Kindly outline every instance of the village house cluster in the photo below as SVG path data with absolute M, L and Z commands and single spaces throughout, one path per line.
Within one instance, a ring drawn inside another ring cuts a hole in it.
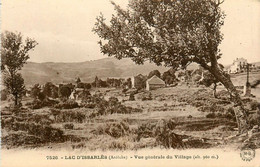
M 232 65 L 228 68 L 226 70 L 229 74 L 236 73 L 241 73 L 246 71 L 247 70 L 247 66 L 249 66 L 249 70 L 252 71 L 250 70 L 254 70 L 258 68 L 255 64 L 249 64 L 247 60 L 248 59 L 242 58 L 237 58 L 233 61 Z

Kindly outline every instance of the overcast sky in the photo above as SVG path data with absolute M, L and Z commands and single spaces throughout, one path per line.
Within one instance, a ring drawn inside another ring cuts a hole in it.
M 30 61 L 39 62 L 77 62 L 104 58 L 105 56 L 101 54 L 97 42 L 99 39 L 97 35 L 92 32 L 96 17 L 102 12 L 106 18 L 110 18 L 113 12 L 113 7 L 108 0 L 2 0 L 1 13 L 2 20 L 1 29 L 5 30 L 21 32 L 25 36 L 33 37 L 39 44 L 30 55 Z M 222 7 L 226 14 L 225 24 L 222 30 L 224 34 L 224 39 L 220 47 L 224 57 L 219 61 L 224 64 L 230 64 L 237 57 L 242 57 L 247 58 L 249 62 L 253 62 L 260 61 L 260 0 L 226 0 Z M 113 0 L 118 4 L 122 6 L 126 6 L 128 0 Z

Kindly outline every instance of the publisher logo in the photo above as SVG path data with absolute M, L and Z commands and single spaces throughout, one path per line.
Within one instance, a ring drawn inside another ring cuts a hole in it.
M 241 159 L 244 161 L 252 161 L 250 160 L 254 159 L 255 155 L 255 150 L 250 148 L 245 148 L 241 150 L 240 155 Z

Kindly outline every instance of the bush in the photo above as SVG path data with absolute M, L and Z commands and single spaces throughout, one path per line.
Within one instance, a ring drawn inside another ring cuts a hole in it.
M 66 129 L 74 129 L 74 124 L 72 123 L 67 123 L 62 126 Z
M 39 114 L 30 116 L 28 120 L 26 121 L 38 123 L 44 125 L 51 125 L 49 124 L 53 123 L 53 119 L 52 121 L 49 117 L 49 115 L 37 115 Z
M 26 106 L 29 106 L 29 108 L 34 109 L 39 109 L 45 107 L 51 107 L 57 104 L 58 103 L 60 103 L 56 100 L 53 100 L 46 98 L 45 99 L 41 101 L 42 100 L 34 99 L 32 102 L 26 103 Z
M 208 113 L 206 116 L 206 118 L 216 118 L 218 116 L 214 113 Z
M 122 93 L 126 93 L 128 90 L 129 89 L 124 89 L 123 88 Z
M 97 127 L 97 129 L 95 129 L 94 133 L 100 135 L 107 134 L 115 138 L 124 137 L 122 136 L 129 135 L 130 131 L 129 124 L 127 122 L 123 121 L 119 122 L 104 124 L 101 126 Z
M 79 107 L 78 103 L 72 100 L 67 100 L 69 101 L 62 102 L 58 104 L 55 105 L 54 108 L 59 109 L 68 109 L 79 108 Z
M 29 135 L 25 132 L 24 131 L 20 131 L 18 132 L 9 134 L 9 135 L 2 137 L 2 144 L 9 146 L 15 147 L 16 146 L 23 146 L 28 144 L 32 145 L 30 144 L 38 144 L 42 143 L 42 139 L 39 137 L 33 135 Z
M 156 125 L 155 128 L 155 134 L 156 142 L 160 145 L 166 148 L 183 148 L 184 146 L 182 140 L 182 138 L 178 135 L 173 132 L 173 128 L 174 129 L 176 125 L 175 121 L 171 120 L 159 120 Z
M 3 89 L 2 91 L 1 89 L 1 101 L 3 101 L 7 100 L 8 96 L 8 92 L 7 89 Z
M 54 116 L 56 120 L 56 122 L 74 122 L 81 123 L 85 120 L 86 116 L 85 112 L 72 110 L 73 111 L 69 110 L 65 110 L 63 111 L 59 111 L 59 113 L 54 113 L 57 115 L 54 115 Z
M 260 111 L 260 103 L 259 103 L 256 101 L 252 101 L 251 103 L 250 101 L 250 106 L 251 110 L 255 110 L 259 109 Z
M 129 124 L 125 122 L 121 121 L 122 122 L 117 123 L 119 122 L 115 123 L 109 124 L 108 123 L 105 129 L 105 133 L 115 138 L 118 138 L 129 134 L 130 130 L 129 128 Z
M 250 126 L 251 127 L 253 127 L 255 125 L 259 125 L 260 127 L 260 114 L 258 111 L 257 113 L 251 114 L 250 114 L 248 118 Z
M 138 127 L 137 132 L 137 141 L 138 141 L 142 138 L 155 137 L 162 133 L 166 130 L 173 130 L 176 126 L 176 124 L 174 120 L 170 119 L 168 120 L 159 120 L 156 124 L 156 122 L 154 123 L 150 122 L 143 124 L 142 125 Z
M 135 101 L 135 98 L 134 93 L 130 93 L 129 100 L 130 101 Z
M 17 131 L 23 131 L 28 133 L 28 135 L 32 135 L 38 138 L 39 138 L 41 143 L 52 142 L 62 142 L 63 140 L 63 131 L 59 129 L 51 127 L 50 125 L 45 125 L 32 122 L 21 122 L 13 121 L 9 126 L 10 130 Z M 24 139 L 25 140 L 24 136 L 19 136 L 17 140 L 20 141 Z M 28 141 L 24 141 L 25 143 Z

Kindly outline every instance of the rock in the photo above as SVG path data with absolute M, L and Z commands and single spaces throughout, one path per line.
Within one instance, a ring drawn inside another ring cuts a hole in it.
M 254 133 L 258 132 L 258 129 L 252 129 L 251 132 Z
M 234 128 L 234 131 L 238 131 L 238 128 Z
M 253 129 L 259 129 L 259 127 L 260 126 L 257 125 L 253 126 L 252 130 Z
M 240 137 L 244 137 L 248 135 L 247 133 L 244 133 L 240 135 Z
M 253 133 L 251 129 L 249 132 L 248 130 L 248 136 L 249 138 L 252 137 Z
M 244 140 L 244 143 L 249 142 L 249 139 L 245 139 L 247 140 Z
M 190 140 L 188 139 L 182 139 L 182 142 L 188 142 Z
M 190 116 L 189 114 L 188 118 L 192 118 L 191 114 Z

